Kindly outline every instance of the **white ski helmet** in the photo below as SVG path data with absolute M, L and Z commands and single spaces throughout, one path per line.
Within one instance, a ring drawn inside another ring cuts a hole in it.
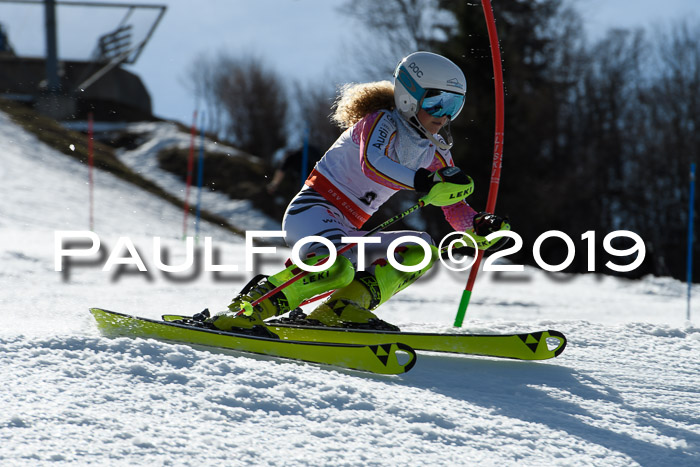
M 448 59 L 440 55 L 423 51 L 410 54 L 399 62 L 394 73 L 394 100 L 397 109 L 402 116 L 421 133 L 442 149 L 449 149 L 452 145 L 452 139 L 449 128 L 449 122 L 455 119 L 462 109 L 467 88 L 466 78 L 458 66 Z M 421 108 L 436 116 L 448 115 L 449 119 L 445 128 L 447 144 L 439 141 L 418 121 L 417 114 Z

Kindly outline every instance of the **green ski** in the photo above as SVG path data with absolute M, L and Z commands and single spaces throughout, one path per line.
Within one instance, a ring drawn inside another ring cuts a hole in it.
M 409 346 L 395 341 L 378 341 L 372 344 L 330 343 L 303 341 L 246 335 L 152 319 L 137 317 L 97 308 L 90 308 L 92 313 L 102 334 L 110 337 L 121 336 L 149 338 L 228 349 L 250 353 L 259 354 L 382 374 L 400 374 L 408 371 L 414 366 L 416 359 L 415 351 Z
M 556 357 L 562 353 L 567 343 L 566 337 L 558 331 L 548 330 L 524 333 L 502 334 L 421 333 L 411 332 L 368 330 L 337 328 L 291 324 L 272 320 L 267 322 L 267 329 L 283 340 L 314 342 L 327 342 L 349 344 L 375 345 L 382 342 L 399 342 L 407 345 L 416 350 L 474 355 L 525 360 L 544 360 Z M 191 317 L 176 315 L 163 315 L 165 321 L 180 321 L 187 322 Z
M 344 343 L 352 343 L 369 345 L 381 341 L 390 340 L 403 343 L 417 350 L 486 356 L 526 360 L 543 360 L 553 358 L 561 354 L 566 346 L 566 338 L 562 333 L 552 330 L 512 334 L 487 334 L 425 333 L 339 329 L 272 323 L 267 327 L 282 339 Z

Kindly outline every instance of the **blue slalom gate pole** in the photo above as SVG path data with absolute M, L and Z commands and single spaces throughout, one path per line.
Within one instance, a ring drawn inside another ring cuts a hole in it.
M 690 320 L 691 308 L 692 271 L 693 243 L 693 234 L 694 236 L 693 227 L 694 208 L 695 188 L 695 174 L 696 164 L 691 162 L 690 171 L 690 187 L 689 204 L 688 227 L 687 254 L 687 282 L 688 286 L 687 293 L 687 320 Z
M 200 222 L 201 214 L 201 200 L 203 181 L 204 153 L 204 140 L 205 134 L 204 121 L 202 120 L 201 130 L 200 137 L 200 145 L 198 163 L 198 173 L 197 177 L 198 191 L 196 207 L 195 241 L 198 241 L 199 235 Z

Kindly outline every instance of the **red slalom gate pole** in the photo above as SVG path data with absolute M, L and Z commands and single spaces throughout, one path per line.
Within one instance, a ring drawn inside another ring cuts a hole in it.
M 492 58 L 494 74 L 495 102 L 496 109 L 495 118 L 495 129 L 494 148 L 491 177 L 486 208 L 487 212 L 494 213 L 500 181 L 503 153 L 504 131 L 504 90 L 501 59 L 500 49 L 494 15 L 490 0 L 481 0 L 487 26 Z M 454 327 L 461 327 L 469 304 L 474 284 L 483 255 L 483 250 L 477 250 L 477 256 L 472 266 L 465 290 L 462 295 L 454 323 Z
M 94 179 L 93 175 L 94 161 L 94 128 L 93 113 L 89 111 L 88 116 L 88 159 L 89 181 L 89 227 L 90 231 L 94 231 Z
M 194 148 L 196 132 L 197 109 L 193 113 L 193 119 L 191 129 L 191 133 L 190 144 L 187 167 L 186 185 L 186 189 L 184 205 L 183 226 L 183 238 L 186 238 L 187 234 L 187 220 L 189 209 L 189 195 L 192 181 L 194 154 Z

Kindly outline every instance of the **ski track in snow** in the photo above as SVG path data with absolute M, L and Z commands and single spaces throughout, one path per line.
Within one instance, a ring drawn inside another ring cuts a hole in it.
M 685 320 L 685 284 L 665 277 L 630 281 L 595 275 L 574 276 L 547 274 L 527 267 L 525 274 L 480 274 L 463 331 L 500 333 L 558 329 L 569 338 L 563 355 L 547 362 L 526 362 L 420 352 L 416 366 L 404 376 L 383 376 L 258 356 L 143 339 L 103 338 L 98 334 L 87 308 L 97 306 L 156 319 L 162 313 L 190 314 L 207 307 L 220 310 L 253 273 L 168 275 L 154 269 L 152 237 L 158 236 L 170 254 L 169 264 L 178 264 L 185 259 L 181 211 L 99 171 L 95 175 L 95 230 L 103 241 L 103 259 L 69 267 L 68 275 L 54 271 L 54 230 L 87 230 L 87 167 L 42 145 L 0 113 L 0 271 L 2 324 L 0 333 L 0 463 L 4 466 L 82 464 L 115 465 L 655 465 L 700 466 L 700 326 Z M 466 277 L 439 269 L 383 306 L 379 315 L 409 331 L 455 332 L 451 325 Z M 122 235 L 132 239 L 150 272 L 101 272 L 102 264 Z M 205 222 L 200 235 L 213 237 L 223 263 L 239 263 L 245 255 L 242 239 Z M 289 252 L 280 248 L 278 254 L 257 266 L 264 272 L 273 272 Z M 700 311 L 694 304 L 694 321 Z

